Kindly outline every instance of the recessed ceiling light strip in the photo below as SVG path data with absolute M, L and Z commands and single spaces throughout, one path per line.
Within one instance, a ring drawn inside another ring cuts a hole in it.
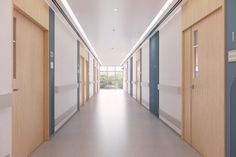
M 145 31 L 133 47 L 129 53 L 121 63 L 120 65 L 123 65 L 140 47 L 149 37 L 155 33 L 157 29 L 169 16 L 179 5 L 183 0 L 178 0 L 170 10 L 163 16 L 164 13 L 171 5 L 174 0 L 168 0 L 157 15 Z M 162 18 L 160 21 L 161 16 Z M 159 22 L 157 21 L 160 20 Z
M 87 37 L 81 26 L 78 21 L 71 9 L 69 5 L 66 0 L 61 0 L 61 2 L 62 2 L 64 6 L 67 10 L 71 17 L 74 22 L 79 30 L 79 32 L 74 25 L 68 17 L 64 11 L 58 3 L 57 0 L 52 0 L 52 1 L 54 4 L 58 9 L 61 13 L 72 28 L 75 32 L 85 45 L 94 57 L 96 58 L 100 65 L 102 65 L 102 63 L 93 47 Z

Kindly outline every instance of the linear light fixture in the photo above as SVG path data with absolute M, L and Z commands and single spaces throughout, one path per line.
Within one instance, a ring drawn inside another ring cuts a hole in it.
M 123 61 L 122 61 L 120 65 L 123 65 L 124 63 L 132 54 L 139 45 L 145 38 L 148 34 L 153 28 L 158 21 L 162 16 L 164 13 L 170 6 L 174 0 L 167 0 L 167 1 L 156 16 L 150 24 L 142 35 L 136 43 L 131 50 L 127 55 Z
M 102 63 L 97 54 L 95 50 L 89 40 L 82 27 L 76 17 L 70 6 L 67 1 L 68 0 L 61 0 L 62 3 L 68 12 L 72 19 L 76 25 L 78 29 L 85 41 L 88 45 L 94 55 L 97 59 L 102 66 Z

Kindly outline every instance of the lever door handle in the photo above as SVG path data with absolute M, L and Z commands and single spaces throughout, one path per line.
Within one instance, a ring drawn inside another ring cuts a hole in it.
M 193 89 L 196 87 L 193 85 L 192 84 L 190 88 Z
M 15 92 L 19 91 L 19 89 L 13 89 L 13 92 Z

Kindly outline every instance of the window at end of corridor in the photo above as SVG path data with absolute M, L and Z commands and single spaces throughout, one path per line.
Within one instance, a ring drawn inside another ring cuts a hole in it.
M 103 89 L 122 89 L 123 87 L 123 67 L 121 66 L 101 66 L 100 69 L 100 88 Z

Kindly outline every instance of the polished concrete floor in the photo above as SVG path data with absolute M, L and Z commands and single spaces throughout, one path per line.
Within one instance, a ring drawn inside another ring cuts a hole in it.
M 136 101 L 120 90 L 101 90 L 98 95 L 92 98 L 85 107 L 81 108 L 81 111 L 76 114 L 62 129 L 60 129 L 52 139 L 44 144 L 30 156 L 32 157 L 202 157 L 198 153 L 182 140 L 180 136 L 178 135 L 140 105 L 136 103 Z

